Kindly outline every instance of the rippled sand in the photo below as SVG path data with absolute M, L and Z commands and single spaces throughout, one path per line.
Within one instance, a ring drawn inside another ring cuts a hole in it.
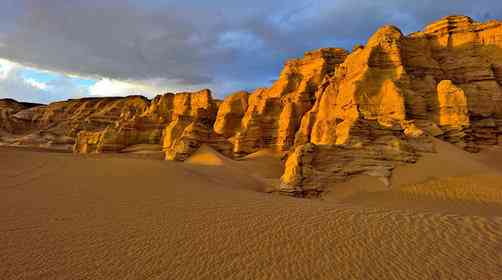
M 297 199 L 262 193 L 275 183 L 280 173 L 279 157 L 265 151 L 238 162 L 224 158 L 204 149 L 186 163 L 167 162 L 154 159 L 119 156 L 95 156 L 85 157 L 68 154 L 0 148 L 0 279 L 498 279 L 502 278 L 502 178 L 494 166 L 489 167 L 485 158 L 475 158 L 446 146 L 440 148 L 441 154 L 425 157 L 418 165 L 397 168 L 392 190 L 379 186 L 376 179 L 362 177 L 340 185 L 320 200 Z M 459 166 L 443 166 L 449 159 Z

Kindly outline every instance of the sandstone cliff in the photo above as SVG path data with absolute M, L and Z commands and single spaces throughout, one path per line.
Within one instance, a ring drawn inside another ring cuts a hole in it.
M 261 148 L 274 148 L 280 151 L 287 151 L 293 146 L 296 134 L 302 117 L 312 106 L 316 99 L 315 93 L 326 78 L 334 74 L 336 65 L 342 63 L 348 54 L 344 49 L 328 48 L 305 53 L 304 58 L 288 61 L 277 82 L 269 89 L 259 89 L 250 95 L 247 110 L 243 117 L 234 141 L 234 152 L 241 155 L 254 152 Z
M 72 144 L 76 153 L 107 152 L 119 152 L 130 146 L 138 144 L 153 144 L 163 148 L 167 160 L 185 160 L 203 144 L 207 144 L 229 157 L 240 157 L 265 148 L 284 153 L 285 171 L 277 190 L 290 195 L 305 196 L 317 195 L 330 185 L 358 174 L 373 175 L 387 185 L 395 165 L 420 160 L 420 153 L 435 151 L 430 137 L 438 137 L 471 152 L 477 152 L 485 145 L 502 145 L 502 23 L 495 21 L 480 23 L 464 16 L 449 16 L 427 26 L 422 31 L 405 35 L 395 26 L 385 26 L 376 31 L 365 46 L 356 46 L 352 52 L 337 48 L 325 48 L 305 53 L 303 58 L 288 61 L 276 82 L 269 88 L 261 88 L 251 93 L 239 92 L 228 96 L 222 101 L 214 100 L 209 89 L 193 93 L 163 94 L 151 100 L 137 96 L 118 98 L 96 98 L 73 100 L 28 108 L 11 103 L 4 105 L 0 102 L 0 131 L 13 135 L 11 143 L 22 144 L 37 143 Z
M 327 86 L 318 89 L 316 102 L 312 109 L 303 117 L 301 127 L 297 134 L 296 143 L 299 147 L 292 151 L 288 157 L 280 191 L 301 195 L 318 190 L 349 175 L 363 173 L 380 178 L 385 182 L 397 162 L 412 162 L 418 159 L 418 152 L 434 151 L 426 135 L 440 137 L 469 151 L 477 151 L 481 145 L 500 144 L 502 97 L 500 74 L 500 66 L 502 55 L 502 24 L 496 21 L 480 24 L 465 16 L 450 16 L 426 27 L 424 31 L 404 36 L 398 28 L 391 26 L 383 26 L 370 38 L 366 46 L 357 48 L 335 69 L 335 75 L 327 81 Z
M 9 132 L 10 136 L 6 141 L 10 144 L 33 146 L 42 146 L 47 147 L 60 146 L 64 148 L 71 148 L 75 142 L 78 134 L 81 130 L 96 131 L 100 131 L 112 124 L 124 116 L 129 115 L 135 115 L 145 107 L 149 102 L 146 98 L 138 96 L 133 96 L 121 98 L 93 98 L 75 99 L 61 102 L 57 102 L 47 105 L 30 106 L 30 108 L 18 111 L 10 116 L 11 122 L 15 122 L 21 129 Z
M 28 129 L 24 125 L 24 123 L 16 119 L 14 116 L 16 113 L 33 107 L 39 106 L 40 104 L 27 103 L 23 102 L 18 102 L 12 99 L 0 99 L 0 137 L 2 134 L 23 133 Z

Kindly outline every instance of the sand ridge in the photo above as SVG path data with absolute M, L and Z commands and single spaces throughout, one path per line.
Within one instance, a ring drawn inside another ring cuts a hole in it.
M 434 174 L 415 174 L 412 182 L 387 188 L 371 187 L 372 178 L 357 178 L 346 183 L 359 190 L 346 196 L 337 196 L 342 188 L 334 189 L 321 199 L 298 199 L 263 193 L 265 183 L 280 175 L 280 156 L 262 152 L 238 162 L 222 157 L 209 148 L 203 148 L 184 164 L 126 155 L 103 155 L 83 156 L 6 148 L 0 148 L 0 274 L 3 279 L 497 279 L 502 273 L 502 182 L 496 173 L 485 174 L 479 169 L 460 177 L 453 173 L 444 178 L 434 178 Z M 441 154 L 460 157 L 470 169 L 480 162 L 445 146 L 431 160 L 440 162 Z M 413 166 L 402 166 L 403 174 L 412 175 Z M 366 190 L 358 184 L 363 182 L 368 182 Z

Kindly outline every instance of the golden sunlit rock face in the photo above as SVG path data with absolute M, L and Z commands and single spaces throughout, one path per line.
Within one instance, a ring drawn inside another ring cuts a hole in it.
M 469 126 L 469 118 L 468 113 L 467 100 L 464 91 L 460 88 L 456 86 L 449 80 L 444 80 L 439 83 L 437 88 L 438 100 L 438 118 L 437 123 L 441 126 L 448 126 L 460 128 Z
M 164 133 L 163 148 L 165 152 L 167 160 L 184 160 L 199 148 L 202 143 L 209 141 L 211 131 L 216 117 L 217 107 L 217 103 L 212 99 L 210 90 L 204 90 L 196 93 L 186 93 L 176 94 L 174 98 L 174 108 L 173 121 L 165 128 Z
M 223 136 L 227 138 L 233 137 L 238 131 L 241 125 L 241 121 L 243 117 L 247 110 L 248 106 L 249 93 L 245 92 L 238 92 L 227 97 L 221 104 L 219 108 L 215 124 L 214 125 L 214 132 Z
M 72 100 L 27 109 L 18 103 L 0 106 L 1 131 L 5 134 L 25 134 L 12 140 L 18 144 L 43 143 L 74 143 L 74 151 L 78 153 L 107 152 L 118 152 L 131 145 L 142 144 L 160 144 L 167 160 L 184 160 L 205 143 L 229 157 L 241 157 L 265 148 L 284 153 L 285 172 L 277 189 L 283 193 L 299 196 L 316 195 L 331 183 L 341 181 L 355 174 L 368 174 L 387 182 L 395 165 L 401 162 L 412 163 L 418 160 L 417 152 L 430 152 L 434 150 L 430 136 L 438 137 L 471 152 L 476 152 L 484 145 L 502 144 L 502 23 L 495 21 L 479 23 L 465 16 L 449 16 L 427 26 L 423 31 L 405 35 L 395 26 L 385 26 L 376 31 L 365 46 L 359 46 L 351 52 L 337 48 L 325 48 L 305 53 L 303 58 L 288 61 L 276 82 L 269 88 L 258 89 L 252 93 L 240 92 L 227 96 L 223 101 L 213 99 L 209 90 L 191 93 L 165 94 L 150 100 L 136 96 L 121 98 L 101 98 Z

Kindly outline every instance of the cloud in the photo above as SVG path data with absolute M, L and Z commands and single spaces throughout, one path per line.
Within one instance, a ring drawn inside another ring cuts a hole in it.
M 3 59 L 0 59 L 0 98 L 14 98 L 23 101 L 27 101 L 41 103 L 46 103 L 58 100 L 86 96 L 87 88 L 78 86 L 74 83 L 71 78 L 62 76 L 58 74 L 53 75 L 58 78 L 48 82 L 39 81 L 33 78 L 28 78 L 23 74 L 27 71 L 34 71 L 34 70 L 17 63 Z
M 31 68 L 5 59 L 0 59 L 0 98 L 13 98 L 24 101 L 28 101 L 42 103 L 47 103 L 64 99 L 84 97 L 87 96 L 121 96 L 133 94 L 139 94 L 151 97 L 162 92 L 161 84 L 165 81 L 153 81 L 145 84 L 135 81 L 121 81 L 105 78 L 95 81 L 72 75 L 66 75 L 59 73 Z
M 225 0 L 203 1 L 194 0 L 174 1 L 145 0 L 141 1 L 103 0 L 53 0 L 49 1 L 29 0 L 3 0 L 0 12 L 0 56 L 27 66 L 82 77 L 89 77 L 98 81 L 93 91 L 104 95 L 154 89 L 170 91 L 211 87 L 219 97 L 236 90 L 268 85 L 270 80 L 278 76 L 285 59 L 300 56 L 309 49 L 331 46 L 350 48 L 356 43 L 363 43 L 382 24 L 393 24 L 399 26 L 407 33 L 419 30 L 427 23 L 450 14 L 465 14 L 481 20 L 502 18 L 502 2 L 490 0 L 469 1 L 465 0 L 421 1 L 383 0 L 312 0 L 263 0 L 245 1 Z
M 38 81 L 32 78 L 31 78 L 23 80 L 27 83 L 27 84 L 33 87 L 41 90 L 46 91 L 49 89 L 49 86 L 45 83 Z
M 0 57 L 0 79 L 4 80 L 5 79 L 12 73 L 12 71 L 18 67 L 18 64 L 15 63 L 8 60 L 2 59 Z
M 159 92 L 159 89 L 151 86 L 122 81 L 113 80 L 106 78 L 104 78 L 95 83 L 94 85 L 90 86 L 89 91 L 90 95 L 97 96 L 119 96 L 136 94 L 140 94 L 144 95 L 151 96 Z

